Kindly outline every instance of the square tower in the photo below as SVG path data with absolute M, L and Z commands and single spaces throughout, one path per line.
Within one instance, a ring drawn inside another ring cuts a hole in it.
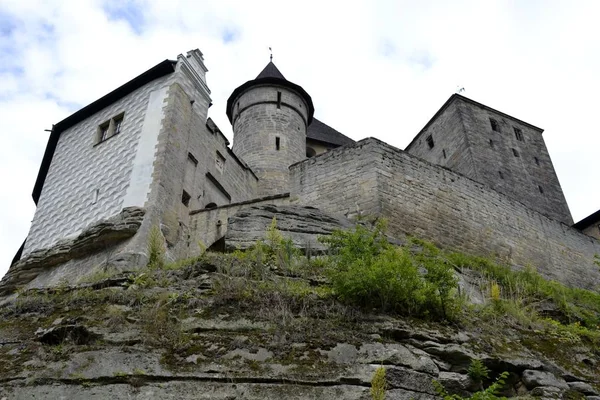
M 571 226 L 573 220 L 542 135 L 543 130 L 539 128 L 455 93 L 448 100 L 406 148 L 406 151 L 430 162 L 447 167 L 474 180 L 485 184 L 497 191 L 518 200 L 529 208 Z

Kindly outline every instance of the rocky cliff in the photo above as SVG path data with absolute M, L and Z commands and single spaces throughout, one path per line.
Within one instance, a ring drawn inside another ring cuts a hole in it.
M 0 303 L 0 399 L 87 399 L 91 398 L 178 399 L 371 399 L 372 380 L 377 368 L 385 367 L 385 399 L 438 399 L 434 380 L 451 392 L 466 397 L 489 386 L 503 371 L 509 373 L 499 395 L 514 397 L 538 397 L 599 400 L 600 368 L 599 338 L 597 328 L 585 325 L 599 317 L 598 293 L 561 288 L 566 304 L 560 304 L 552 294 L 541 295 L 547 282 L 540 280 L 538 293 L 521 292 L 519 308 L 507 277 L 521 278 L 483 260 L 446 254 L 421 241 L 408 241 L 404 247 L 391 250 L 371 235 L 362 238 L 407 259 L 423 277 L 433 274 L 434 266 L 425 257 L 452 269 L 458 283 L 448 294 L 457 308 L 443 318 L 436 310 L 408 309 L 345 297 L 330 269 L 338 260 L 335 255 L 315 257 L 299 254 L 273 229 L 263 243 L 244 252 L 228 254 L 208 253 L 197 259 L 128 272 L 106 271 L 86 278 L 78 284 L 22 291 L 5 298 Z M 373 272 L 380 261 L 376 253 L 373 265 L 363 259 L 365 274 Z M 355 242 L 353 252 L 363 242 Z

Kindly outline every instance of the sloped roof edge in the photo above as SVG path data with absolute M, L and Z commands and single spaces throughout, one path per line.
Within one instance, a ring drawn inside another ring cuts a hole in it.
M 169 74 L 175 71 L 176 61 L 170 60 L 165 60 L 104 96 L 86 106 L 54 125 L 47 144 L 32 194 L 33 200 L 37 205 L 59 138 L 62 132 L 80 122 L 146 84 L 156 79 Z

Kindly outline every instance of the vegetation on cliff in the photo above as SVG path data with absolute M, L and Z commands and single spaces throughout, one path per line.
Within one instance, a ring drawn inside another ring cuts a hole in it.
M 58 382 L 91 386 L 124 383 L 132 387 L 154 385 L 184 374 L 178 379 L 217 382 L 288 382 L 317 387 L 324 378 L 323 390 L 357 381 L 357 388 L 370 388 L 375 369 L 369 369 L 368 378 L 342 378 L 353 361 L 369 368 L 386 363 L 391 391 L 416 390 L 414 385 L 429 385 L 425 392 L 434 395 L 433 381 L 438 379 L 446 392 L 464 396 L 487 389 L 499 378 L 506 381 L 505 395 L 518 395 L 524 369 L 543 368 L 534 363 L 516 364 L 505 360 L 517 356 L 539 357 L 592 384 L 600 373 L 600 294 L 568 287 L 546 280 L 530 268 L 516 271 L 487 259 L 441 250 L 429 243 L 413 238 L 400 247 L 389 243 L 381 223 L 368 227 L 360 225 L 351 231 L 339 231 L 325 239 L 331 251 L 326 255 L 302 254 L 277 231 L 275 221 L 267 236 L 248 251 L 223 254 L 208 252 L 195 259 L 166 264 L 162 249 L 155 243 L 151 245 L 152 261 L 147 269 L 125 272 L 107 270 L 86 278 L 77 286 L 62 285 L 53 289 L 24 290 L 0 308 L 0 336 L 9 344 L 0 346 L 0 381 L 23 385 L 40 384 L 56 378 Z M 77 353 L 94 360 L 98 353 L 109 354 L 111 348 L 159 355 L 158 364 L 123 365 L 102 373 L 95 370 L 93 361 L 72 362 Z M 391 355 L 383 355 L 380 349 L 409 347 L 411 355 L 397 360 Z M 407 383 L 405 376 L 412 376 L 421 384 Z M 452 379 L 469 381 L 457 386 Z M 481 296 L 474 304 L 473 291 Z M 406 370 L 408 358 L 414 371 Z M 470 350 L 455 350 L 468 344 Z M 424 364 L 418 358 L 435 360 Z M 451 337 L 462 338 L 455 345 Z

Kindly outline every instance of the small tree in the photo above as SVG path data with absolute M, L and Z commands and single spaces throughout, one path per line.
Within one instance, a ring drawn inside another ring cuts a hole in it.
M 386 388 L 387 384 L 386 377 L 386 371 L 384 366 L 378 367 L 373 376 L 371 383 L 371 387 L 370 392 L 373 400 L 384 400 L 386 395 Z

